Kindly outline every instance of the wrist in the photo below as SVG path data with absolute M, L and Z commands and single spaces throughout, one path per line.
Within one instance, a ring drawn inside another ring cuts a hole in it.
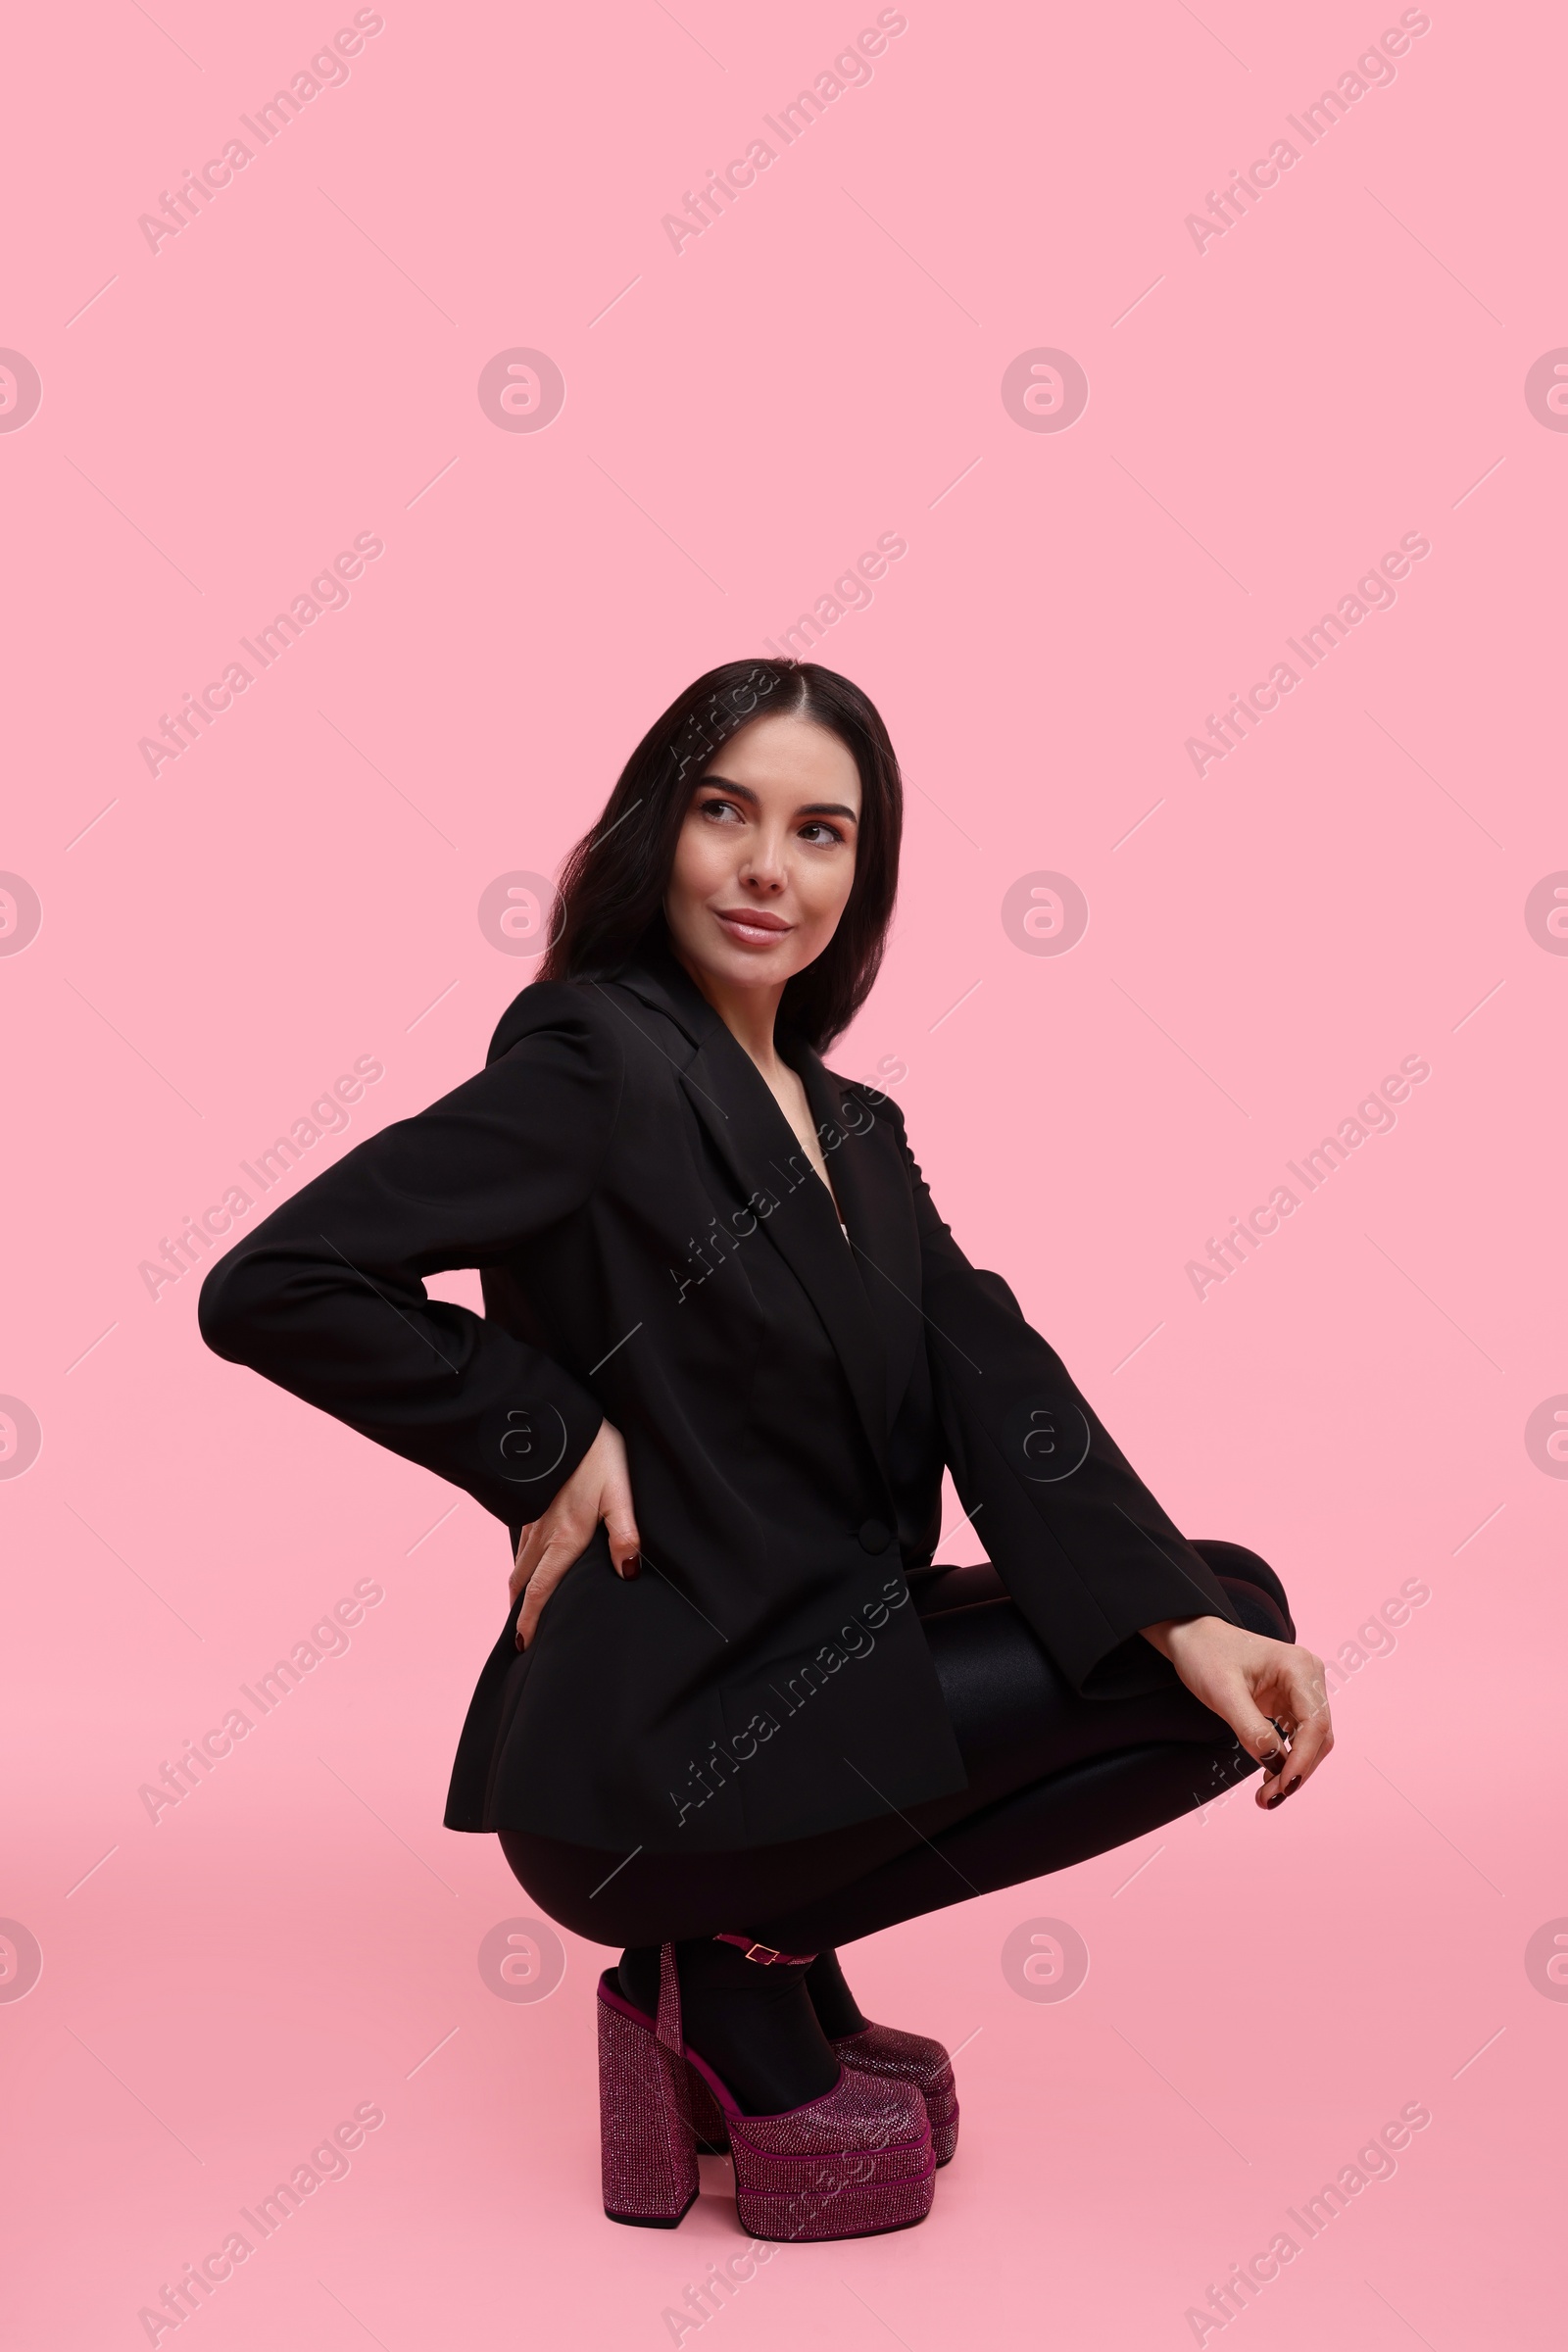
M 1191 1647 L 1193 1637 L 1202 1638 L 1200 1631 L 1226 1622 L 1209 1614 L 1202 1614 L 1186 1617 L 1167 1619 L 1140 1629 L 1142 1636 L 1172 1662 L 1183 1649 Z

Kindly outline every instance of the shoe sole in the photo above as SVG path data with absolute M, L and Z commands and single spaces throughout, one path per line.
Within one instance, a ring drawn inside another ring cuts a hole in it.
M 699 2155 L 728 2156 L 730 2144 L 722 2114 L 695 2069 L 688 2068 L 688 2084 Z M 950 2085 L 937 2100 L 926 2100 L 935 2166 L 938 2170 L 951 2162 L 956 2152 L 960 2109 Z

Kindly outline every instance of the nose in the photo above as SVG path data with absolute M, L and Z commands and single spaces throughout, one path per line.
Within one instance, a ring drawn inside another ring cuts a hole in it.
M 743 886 L 759 897 L 776 896 L 786 887 L 786 879 L 781 852 L 776 845 L 764 841 L 756 848 L 742 866 L 740 877 Z

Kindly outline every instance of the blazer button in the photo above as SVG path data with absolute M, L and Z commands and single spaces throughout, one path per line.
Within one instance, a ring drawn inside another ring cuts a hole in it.
M 879 1554 L 885 1550 L 892 1540 L 891 1531 L 879 1520 L 870 1517 L 858 1529 L 858 1540 L 862 1549 L 871 1554 Z

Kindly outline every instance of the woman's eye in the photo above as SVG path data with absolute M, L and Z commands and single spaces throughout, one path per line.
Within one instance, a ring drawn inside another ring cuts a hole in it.
M 802 828 L 803 836 L 815 836 L 818 843 L 824 841 L 838 843 L 843 843 L 844 835 L 837 827 L 823 820 L 811 820 L 808 825 Z
M 701 811 L 706 817 L 715 818 L 721 816 L 739 816 L 734 804 L 725 800 L 715 799 L 700 804 Z

